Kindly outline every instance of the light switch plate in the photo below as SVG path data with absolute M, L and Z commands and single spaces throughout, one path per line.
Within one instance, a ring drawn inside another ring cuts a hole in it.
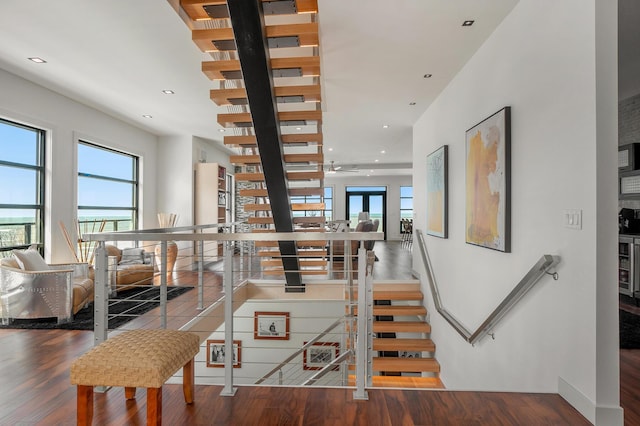
M 578 209 L 566 209 L 563 213 L 563 226 L 570 229 L 581 230 L 582 228 L 582 210 Z

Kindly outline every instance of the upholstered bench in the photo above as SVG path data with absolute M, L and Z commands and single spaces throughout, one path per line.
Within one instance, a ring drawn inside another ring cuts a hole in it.
M 137 386 L 147 388 L 147 425 L 160 425 L 162 416 L 162 386 L 169 378 L 183 367 L 183 391 L 185 400 L 188 404 L 193 402 L 194 374 L 194 357 L 199 351 L 199 339 L 197 335 L 183 331 L 158 329 L 159 330 L 134 330 L 115 336 L 96 346 L 74 361 L 71 367 L 71 383 L 77 385 L 77 425 L 90 425 L 93 417 L 93 386 L 125 387 L 125 399 L 134 399 Z

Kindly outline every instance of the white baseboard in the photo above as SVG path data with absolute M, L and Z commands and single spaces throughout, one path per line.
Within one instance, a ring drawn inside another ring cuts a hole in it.
M 624 422 L 623 409 L 619 406 L 598 406 L 581 392 L 559 376 L 558 381 L 558 393 L 564 399 L 584 416 L 588 421 L 597 426 L 623 426 Z

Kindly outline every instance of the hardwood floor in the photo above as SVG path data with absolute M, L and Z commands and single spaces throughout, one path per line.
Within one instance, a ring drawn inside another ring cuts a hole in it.
M 220 386 L 196 386 L 194 405 L 184 405 L 181 385 L 165 385 L 163 389 L 163 419 L 165 425 L 484 425 L 589 425 L 578 412 L 556 394 L 532 394 L 376 389 L 369 391 L 369 401 L 354 401 L 351 389 L 263 387 L 240 387 L 235 397 L 220 397 Z M 0 330 L 0 375 L 2 386 L 0 394 L 0 425 L 75 425 L 76 390 L 69 382 L 69 369 L 73 360 L 93 346 L 93 333 L 85 331 L 46 330 Z M 125 401 L 123 389 L 115 388 L 95 397 L 94 425 L 145 425 L 146 392 L 138 389 L 136 400 Z M 640 425 L 640 351 L 621 351 L 621 399 L 627 425 Z M 401 262 L 385 255 L 385 250 L 395 256 L 406 257 L 410 255 L 394 243 L 377 243 L 375 248 L 380 261 L 375 263 L 378 272 Z M 195 302 L 191 291 L 169 303 L 169 312 L 181 312 L 185 315 L 194 310 Z M 219 290 L 219 284 L 209 286 L 210 298 Z M 152 322 L 141 321 L 141 326 L 154 326 Z M 175 323 L 169 323 L 171 328 L 180 327 Z

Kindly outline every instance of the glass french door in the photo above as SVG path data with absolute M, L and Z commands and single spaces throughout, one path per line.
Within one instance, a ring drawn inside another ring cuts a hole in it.
M 358 223 L 358 216 L 360 212 L 368 212 L 371 220 L 379 219 L 379 228 L 373 231 L 377 231 L 386 232 L 386 187 L 347 187 L 346 194 L 346 217 L 349 221 L 350 228 L 355 229 Z

